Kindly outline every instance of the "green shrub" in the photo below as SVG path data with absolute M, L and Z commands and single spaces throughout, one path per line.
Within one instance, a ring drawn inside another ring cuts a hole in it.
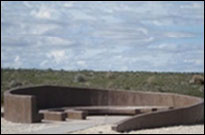
M 85 76 L 81 74 L 77 74 L 74 78 L 74 82 L 80 82 L 81 83 L 86 81 L 86 80 Z

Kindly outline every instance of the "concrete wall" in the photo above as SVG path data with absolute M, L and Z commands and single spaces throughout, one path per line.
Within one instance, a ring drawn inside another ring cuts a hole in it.
M 81 106 L 100 105 L 107 105 L 108 99 L 108 91 L 102 90 L 87 89 L 81 88 L 60 87 L 55 86 L 42 86 L 38 87 L 34 87 L 26 88 L 15 90 L 9 91 L 12 93 L 10 94 L 21 95 L 31 95 L 35 96 L 37 101 L 37 105 L 38 109 L 52 108 L 56 107 L 69 106 Z
M 138 115 L 135 116 L 135 117 L 122 121 L 118 123 L 114 126 L 112 128 L 117 131 L 120 132 L 124 132 L 132 130 L 136 130 L 140 129 L 151 128 L 162 127 L 176 125 L 181 125 L 194 124 L 202 122 L 204 119 L 204 102 L 201 102 L 201 103 L 193 105 L 189 107 L 185 107 L 171 110 L 162 111 L 158 112 L 154 112 Z
M 110 90 L 91 89 L 85 88 L 62 87 L 54 86 L 38 86 L 32 87 L 15 89 L 8 91 L 6 91 L 4 95 L 5 99 L 5 119 L 15 122 L 28 123 L 39 122 L 41 119 L 38 113 L 39 109 L 44 109 L 61 107 L 78 106 L 139 106 L 149 105 L 160 106 L 173 106 L 178 109 L 162 112 L 156 113 L 152 113 L 148 115 L 137 116 L 130 120 L 128 120 L 118 124 L 115 128 L 117 131 L 130 130 L 130 127 L 138 129 L 138 124 L 145 127 L 152 127 L 153 125 L 140 124 L 136 122 L 140 119 L 144 120 L 148 122 L 152 122 L 156 119 L 160 119 L 161 123 L 166 125 L 173 124 L 171 121 L 178 123 L 177 120 L 178 114 L 184 115 L 185 118 L 189 116 L 192 122 L 203 119 L 201 113 L 204 112 L 203 105 L 200 104 L 203 103 L 203 99 L 194 97 L 175 94 L 165 93 L 141 92 L 128 91 Z M 174 119 L 170 121 L 167 117 L 173 116 Z M 194 115 L 200 113 L 199 118 Z M 192 115 L 188 113 L 192 110 Z M 183 118 L 182 121 L 186 121 Z M 159 124 L 153 124 L 156 125 L 161 125 Z
M 38 111 L 36 105 L 36 100 L 34 96 L 15 95 L 10 95 L 12 94 L 5 93 L 4 114 L 5 119 L 6 119 L 13 122 L 30 123 L 36 122 L 40 121 L 40 116 L 39 118 Z

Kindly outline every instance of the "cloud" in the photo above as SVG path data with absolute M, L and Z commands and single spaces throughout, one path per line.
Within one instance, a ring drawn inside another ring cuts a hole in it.
M 156 44 L 158 45 L 154 44 L 150 45 L 146 48 L 153 49 L 163 50 L 167 49 L 169 51 L 173 50 L 177 50 L 178 49 L 178 45 L 176 44 L 169 44 L 164 43 L 160 44 Z
M 56 64 L 58 64 L 66 60 L 67 57 L 65 51 L 63 50 L 56 50 L 52 51 L 48 53 L 47 52 L 47 57 L 52 60 L 53 59 L 54 60 Z
M 78 10 L 72 9 L 72 12 L 69 13 L 72 15 L 72 19 L 77 20 L 87 20 L 91 21 L 96 19 L 96 18 L 88 14 L 87 14 L 84 12 Z
M 21 57 L 17 56 L 16 57 L 14 60 L 15 67 L 17 67 L 17 68 L 21 66 L 22 62 L 21 64 L 20 58 Z
M 104 29 L 102 29 L 99 31 L 94 32 L 93 35 L 93 36 L 97 37 L 101 37 L 110 39 L 127 40 L 132 40 L 132 39 L 140 41 L 144 40 L 147 41 L 147 36 L 149 32 L 146 28 L 140 27 L 138 27 L 134 29 L 129 27 L 130 26 L 125 27 L 119 26 L 114 26 L 110 28 L 108 27 Z M 150 37 L 149 40 L 151 40 Z M 152 38 L 153 40 L 153 37 Z
M 189 38 L 194 37 L 194 35 L 190 33 L 176 32 L 168 32 L 164 34 L 166 37 L 173 38 Z
M 21 57 L 17 56 L 16 57 L 14 61 L 15 62 L 19 62 L 20 58 Z
M 160 26 L 158 27 L 163 26 L 167 26 L 174 25 L 174 20 L 170 18 L 163 17 L 163 18 L 152 19 L 142 20 L 141 22 L 144 24 L 149 25 L 151 25 Z
M 203 9 L 204 7 L 205 6 L 201 3 L 194 3 L 196 2 L 186 5 L 181 5 L 180 8 L 185 9 Z
M 31 13 L 31 15 L 37 17 L 35 18 L 46 19 L 51 19 L 52 15 L 51 11 L 47 8 L 43 6 L 37 10 L 33 10 Z
M 43 60 L 40 64 L 41 69 L 42 68 L 46 67 L 47 64 L 49 64 L 49 61 L 47 60 Z
M 46 36 L 48 37 L 44 36 L 46 37 L 40 38 L 40 41 L 38 42 L 39 46 L 45 45 L 50 46 L 69 46 L 73 44 L 74 43 L 70 40 L 58 37 L 52 37 Z
M 189 64 L 200 65 L 204 64 L 204 62 L 202 60 L 198 59 L 185 59 L 184 62 Z
M 86 62 L 81 60 L 76 62 L 78 63 L 76 64 L 84 66 L 86 63 Z
M 70 1 L 66 2 L 64 5 L 64 7 L 69 8 L 73 7 L 75 3 L 76 2 Z
M 102 1 L 92 2 L 44 2 L 1 2 L 2 12 L 1 27 L 1 40 L 2 48 L 1 52 L 3 67 L 40 68 L 49 68 L 74 70 L 81 69 L 106 70 L 116 70 L 123 71 L 127 70 L 164 71 L 198 71 L 203 72 L 204 64 L 203 59 L 204 51 L 204 2 L 135 2 L 131 1 L 107 2 Z

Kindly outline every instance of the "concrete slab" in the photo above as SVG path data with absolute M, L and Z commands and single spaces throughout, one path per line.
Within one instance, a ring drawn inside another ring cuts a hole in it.
M 113 124 L 120 121 L 131 117 L 129 116 L 90 116 L 92 117 L 87 117 L 87 120 L 69 120 L 65 122 L 61 122 L 57 123 L 60 125 L 58 127 L 50 128 L 33 132 L 29 133 L 30 134 L 67 134 L 81 130 L 82 130 L 90 128 L 97 126 L 111 124 Z M 28 134 L 26 133 L 21 133 L 24 134 Z

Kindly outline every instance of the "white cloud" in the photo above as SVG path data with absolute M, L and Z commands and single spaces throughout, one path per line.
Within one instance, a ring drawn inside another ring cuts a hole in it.
M 200 65 L 204 64 L 204 63 L 203 59 L 199 59 L 195 58 L 197 59 L 185 59 L 184 62 L 189 64 Z
M 65 2 L 64 7 L 69 8 L 73 7 L 75 2 L 73 1 L 66 1 L 66 4 Z
M 160 18 L 162 19 L 157 19 L 159 20 L 155 19 L 146 20 L 140 21 L 144 24 L 150 24 L 148 25 L 152 24 L 150 25 L 161 26 L 167 26 L 174 25 L 173 21 L 170 17 L 169 19 L 167 18 Z
M 23 4 L 28 8 L 32 8 L 33 7 L 32 4 L 31 5 L 29 1 L 24 1 Z
M 41 69 L 42 68 L 46 67 L 47 63 L 48 65 L 48 60 L 43 60 L 40 64 Z
M 22 64 L 20 57 L 21 56 L 16 56 L 14 60 L 13 67 L 15 68 L 19 68 Z
M 180 8 L 185 9 L 203 9 L 204 8 L 204 4 L 200 3 L 190 3 L 192 4 L 185 5 L 181 5 Z
M 28 23 L 30 24 L 20 24 L 20 28 L 18 28 L 22 30 L 18 33 L 20 34 L 24 34 L 27 35 L 25 34 L 34 35 L 42 35 L 47 32 L 58 28 L 58 26 L 54 24 L 40 24 L 32 23 L 34 24 Z
M 147 2 L 141 5 L 134 10 L 138 13 L 140 13 L 144 15 L 146 14 L 150 16 L 151 17 L 155 17 L 164 16 L 168 15 L 168 10 L 167 12 L 166 4 L 163 4 L 163 2 L 162 2 L 151 1 Z
M 83 55 L 84 58 L 91 58 L 96 56 L 100 54 L 100 53 L 104 53 L 108 50 L 105 48 L 100 49 L 96 48 L 89 48 L 91 49 L 86 49 L 83 51 L 84 52 L 80 54 Z
M 94 32 L 93 35 L 97 37 L 110 38 L 112 39 L 127 40 L 125 39 L 130 40 L 136 40 L 144 42 L 145 41 L 153 40 L 153 36 L 152 39 L 150 36 L 148 39 L 149 32 L 146 28 L 142 27 L 137 27 L 137 26 L 134 28 L 130 28 L 129 26 L 125 27 L 119 26 L 114 26 L 110 28 L 109 27 L 105 29 L 103 29 L 99 31 Z
M 45 41 L 42 43 L 46 44 L 45 43 L 49 45 L 61 46 L 64 45 L 68 46 L 72 44 L 72 41 L 68 40 L 69 39 L 65 39 L 58 37 L 45 37 L 43 40 Z
M 86 66 L 86 62 L 82 60 L 79 60 L 78 62 L 77 60 L 77 64 L 83 67 L 84 67 Z
M 155 38 L 153 37 L 149 37 L 143 41 L 147 42 L 151 42 L 155 40 Z
M 13 61 L 17 63 L 18 61 L 19 63 L 20 57 L 18 56 L 16 56 L 15 60 Z
M 51 9 L 48 8 L 44 6 L 42 6 L 37 10 L 33 10 L 31 11 L 31 15 L 37 17 L 35 18 L 46 19 L 50 19 L 52 17 L 52 13 Z
M 110 23 L 119 23 L 124 21 L 111 15 L 107 15 L 109 16 L 103 16 L 100 18 L 103 22 Z
M 135 30 L 145 35 L 148 35 L 148 30 L 145 28 L 140 27 Z
M 48 53 L 47 52 L 47 57 L 51 60 L 55 60 L 53 61 L 57 64 L 63 63 L 62 62 L 66 61 L 67 58 L 65 50 L 56 50 L 52 51 Z M 43 64 L 46 62 L 41 63 Z
M 147 48 L 152 49 L 165 50 L 170 51 L 174 50 L 172 51 L 176 51 L 178 46 L 177 44 L 166 43 L 162 43 L 160 44 L 152 44 L 147 47 Z
M 197 53 L 197 50 L 202 50 L 204 41 L 202 37 L 204 24 L 203 18 L 204 14 L 202 4 L 197 2 L 115 2 L 25 2 L 4 2 L 2 10 L 2 25 L 1 36 L 2 48 L 2 60 L 4 65 L 13 67 L 18 66 L 22 67 L 51 68 L 80 69 L 85 68 L 89 69 L 114 70 L 160 70 L 174 69 L 183 71 L 188 65 L 197 70 L 205 64 L 202 63 L 204 52 Z M 190 61 L 184 62 L 183 59 L 187 59 Z
M 94 20 L 98 19 L 94 17 L 93 16 L 86 13 L 81 10 L 73 9 L 71 10 L 69 10 L 69 14 L 73 16 L 71 17 L 75 20 L 87 20 L 92 21 L 90 20 Z
M 194 37 L 194 34 L 182 32 L 168 32 L 164 34 L 165 37 L 174 38 L 187 38 Z

